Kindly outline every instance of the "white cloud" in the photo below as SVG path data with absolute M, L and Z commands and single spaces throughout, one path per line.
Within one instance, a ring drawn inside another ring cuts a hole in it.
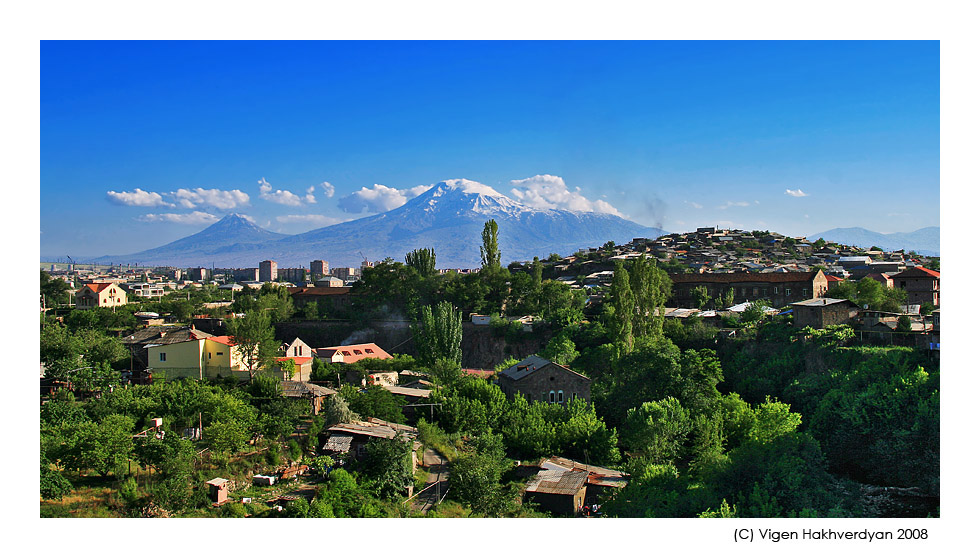
M 295 206 L 302 206 L 305 198 L 306 203 L 315 203 L 315 199 L 311 200 L 312 194 L 308 195 L 303 198 L 287 190 L 273 190 L 270 184 L 263 178 L 257 182 L 260 184 L 260 192 L 259 197 L 265 200 L 284 205 Z
M 107 191 L 107 198 L 114 203 L 122 205 L 146 207 L 163 206 L 175 207 L 174 205 L 165 201 L 159 193 L 145 191 L 137 187 L 133 192 L 125 192 Z
M 786 189 L 784 193 L 787 195 L 794 197 L 804 197 L 810 195 L 805 193 L 800 189 L 792 190 L 790 189 Z
M 170 194 L 176 199 L 180 206 L 188 209 L 200 206 L 213 207 L 217 209 L 224 210 L 232 209 L 239 206 L 248 204 L 250 197 L 245 193 L 238 189 L 227 191 L 216 189 L 205 189 L 201 188 L 189 189 L 182 188 Z
M 318 185 L 323 188 L 327 198 L 332 198 L 335 193 L 335 188 L 330 182 L 324 181 Z
M 561 209 L 579 211 L 607 213 L 622 216 L 620 212 L 610 204 L 602 200 L 591 201 L 580 193 L 581 189 L 577 188 L 573 191 L 569 190 L 561 177 L 545 174 L 518 180 L 511 180 L 511 192 L 516 199 L 529 206 L 545 209 Z
M 195 211 L 189 214 L 176 214 L 172 213 L 158 214 L 147 214 L 137 218 L 137 220 L 147 222 L 168 222 L 187 225 L 194 225 L 211 224 L 219 220 L 217 216 L 207 213 L 199 211 Z
M 277 216 L 276 219 L 279 223 L 306 223 L 318 226 L 327 226 L 352 220 L 315 214 L 306 214 L 304 215 L 289 215 Z
M 746 207 L 750 205 L 749 202 L 743 201 L 731 202 L 733 201 L 729 201 L 722 205 L 717 208 L 723 210 L 727 209 L 731 207 Z
M 691 206 L 696 209 L 701 209 L 704 207 L 700 204 L 695 202 L 686 201 L 684 202 L 688 204 Z
M 365 212 L 374 213 L 387 211 L 402 206 L 409 200 L 428 190 L 431 186 L 418 186 L 408 189 L 400 190 L 375 183 L 371 188 L 363 187 L 359 190 L 338 200 L 338 206 L 344 211 L 350 213 L 361 213 Z

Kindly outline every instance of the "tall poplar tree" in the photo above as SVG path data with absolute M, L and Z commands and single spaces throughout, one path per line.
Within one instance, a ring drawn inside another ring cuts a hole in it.
M 462 313 L 455 308 L 451 303 L 444 301 L 434 306 L 423 306 L 421 313 L 421 320 L 413 326 L 413 334 L 416 344 L 419 362 L 426 366 L 433 366 L 438 359 L 445 359 L 460 365 L 462 357 L 461 343 L 462 339 Z
M 406 264 L 416 270 L 422 278 L 427 278 L 436 275 L 436 257 L 434 248 L 418 248 L 406 254 L 405 259 Z
M 485 223 L 482 235 L 481 259 L 483 271 L 493 272 L 500 268 L 501 264 L 501 253 L 498 246 L 498 224 L 492 219 Z
M 626 353 L 632 352 L 633 343 L 633 322 L 636 309 L 636 301 L 630 285 L 630 278 L 621 261 L 616 261 L 610 292 L 612 301 L 613 313 L 613 318 L 610 330 L 614 339 Z

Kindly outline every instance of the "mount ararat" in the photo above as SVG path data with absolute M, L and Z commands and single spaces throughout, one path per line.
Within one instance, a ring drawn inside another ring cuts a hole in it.
M 589 246 L 597 246 L 611 240 L 621 244 L 637 237 L 656 238 L 667 233 L 661 229 L 644 226 L 608 213 L 535 208 L 512 199 L 483 184 L 464 179 L 442 181 L 399 207 L 386 212 L 294 235 L 284 235 L 263 229 L 242 215 L 231 214 L 198 233 L 159 247 L 132 254 L 94 258 L 95 263 L 134 262 L 144 265 L 239 267 L 256 267 L 260 261 L 270 259 L 282 267 L 306 267 L 311 260 L 325 259 L 334 267 L 358 266 L 363 259 L 378 260 L 390 257 L 400 262 L 406 253 L 417 248 L 434 248 L 439 268 L 474 268 L 480 266 L 481 232 L 486 221 L 493 219 L 498 223 L 498 241 L 504 263 L 548 257 L 551 253 L 566 255 Z

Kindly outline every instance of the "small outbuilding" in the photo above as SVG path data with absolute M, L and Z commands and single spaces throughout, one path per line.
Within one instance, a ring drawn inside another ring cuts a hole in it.
M 209 496 L 213 504 L 220 505 L 229 499 L 228 496 L 230 480 L 218 477 L 210 480 L 206 483 L 209 488 Z

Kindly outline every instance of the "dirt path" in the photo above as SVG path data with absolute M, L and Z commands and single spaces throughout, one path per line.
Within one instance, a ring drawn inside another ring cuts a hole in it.
M 423 465 L 427 467 L 429 471 L 426 488 L 419 492 L 414 501 L 413 506 L 419 511 L 426 512 L 438 503 L 446 493 L 448 489 L 449 461 L 430 448 L 426 448 L 423 457 Z

